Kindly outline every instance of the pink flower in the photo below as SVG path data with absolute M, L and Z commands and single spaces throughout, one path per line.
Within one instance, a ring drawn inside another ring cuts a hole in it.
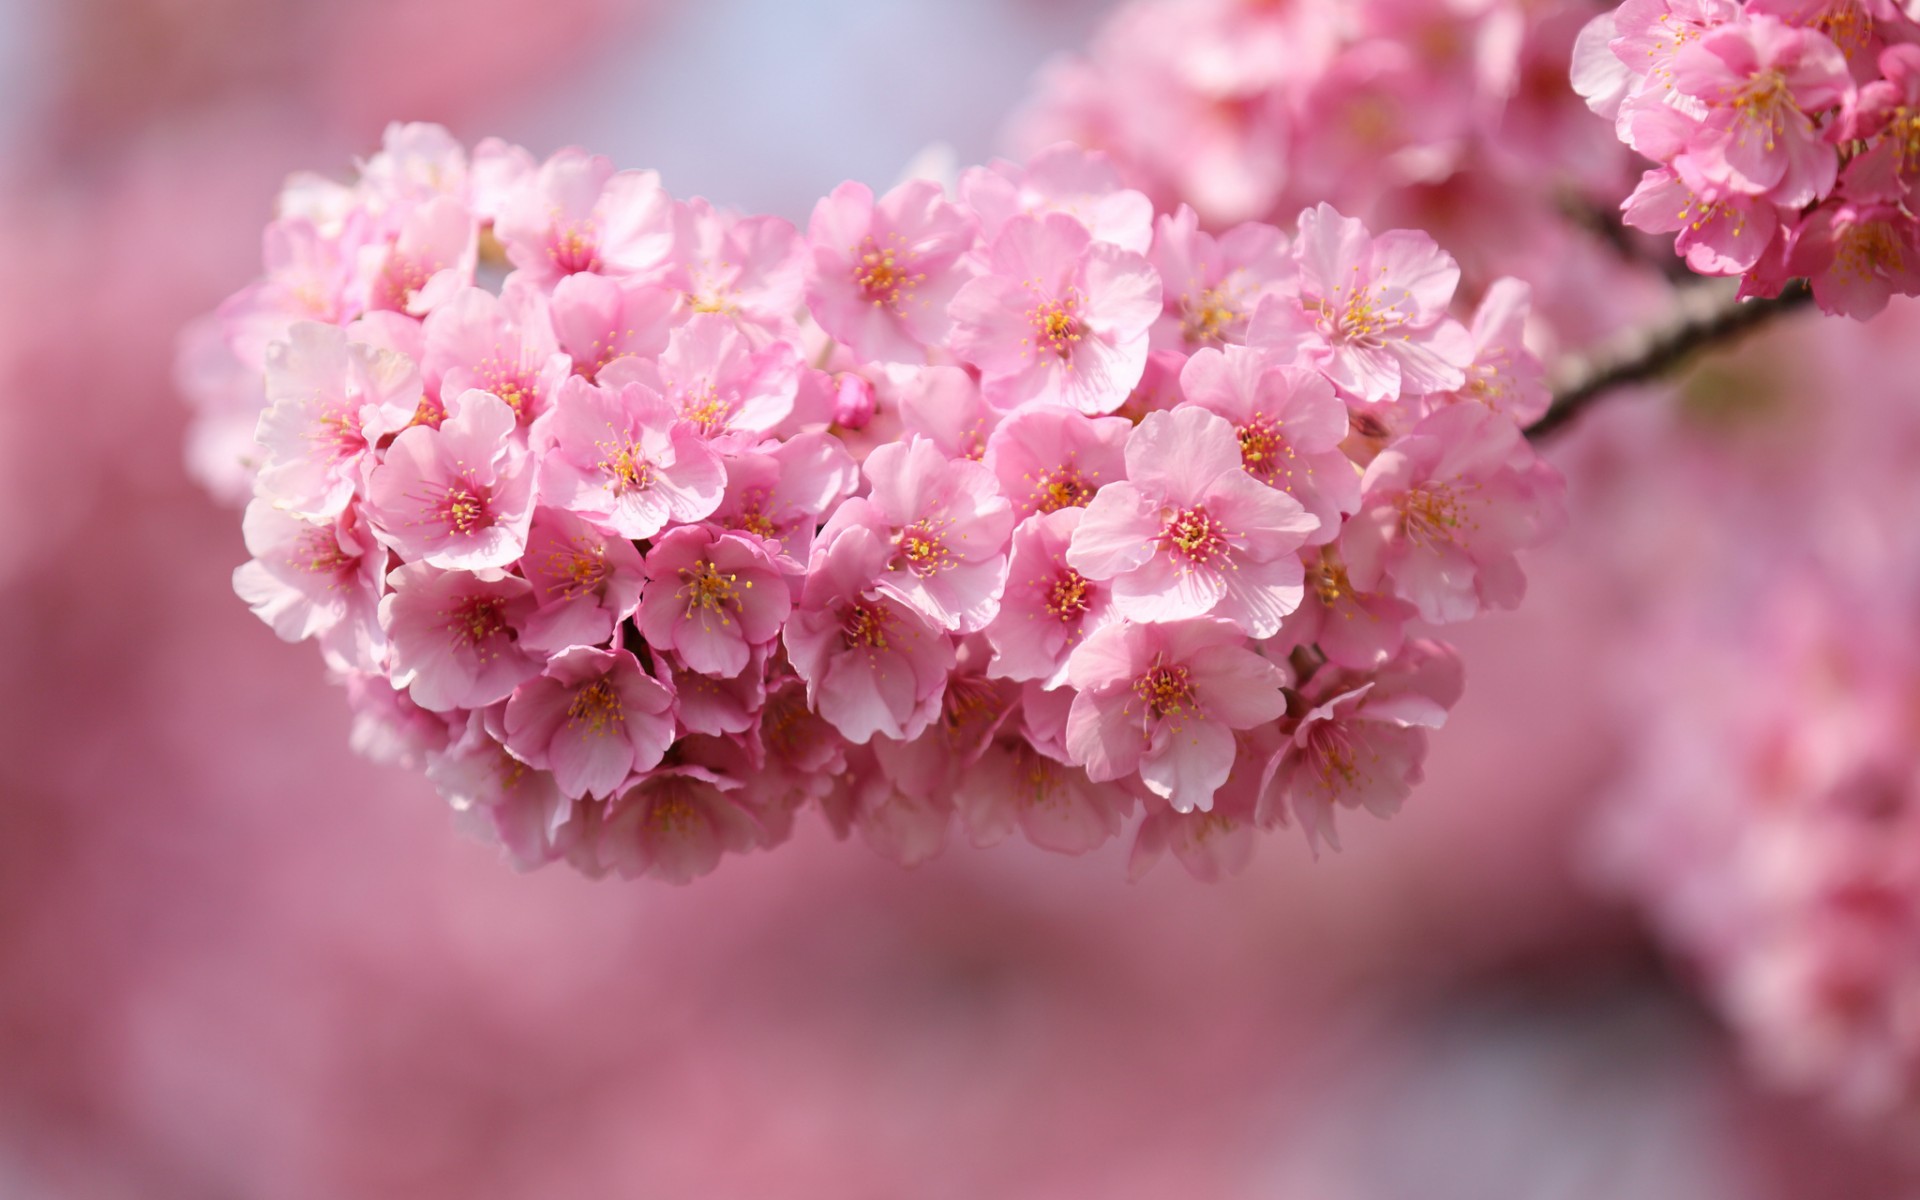
M 718 736 L 748 734 L 740 740 L 756 762 L 764 758 L 760 744 L 750 735 L 766 704 L 767 662 L 777 647 L 770 644 L 752 648 L 746 668 L 728 679 L 698 672 L 675 658 L 670 652 L 660 652 L 655 665 L 664 667 L 675 694 L 675 717 L 685 733 Z
M 1257 744 L 1244 744 L 1249 737 L 1245 732 L 1235 739 L 1234 769 L 1215 795 L 1210 809 L 1181 811 L 1160 802 L 1148 803 L 1146 816 L 1138 828 L 1127 860 L 1128 879 L 1141 880 L 1170 849 L 1191 877 L 1205 883 L 1216 883 L 1240 873 L 1251 863 L 1262 827 L 1258 811 L 1260 769 L 1271 754 L 1263 751 L 1271 736 L 1261 738 Z
M 472 283 L 477 260 L 477 221 L 464 204 L 451 196 L 439 196 L 410 211 L 391 246 L 370 246 L 362 254 L 371 261 L 369 292 L 364 308 L 423 316 Z
M 784 640 L 793 669 L 807 685 L 807 703 L 850 741 L 862 745 L 877 734 L 899 740 L 917 737 L 938 714 L 948 674 L 955 661 L 954 645 L 937 624 L 876 586 L 896 552 L 880 533 L 863 526 L 852 526 L 814 551 L 800 601 L 784 630 Z
M 404 687 L 398 688 L 386 674 L 347 670 L 334 676 L 344 689 L 353 716 L 349 736 L 349 748 L 372 761 L 412 769 L 422 769 L 431 756 L 447 749 L 454 728 L 463 727 L 467 716 L 463 711 L 435 712 L 419 706 Z
M 408 562 L 421 561 L 442 568 L 476 570 L 509 566 L 524 553 L 533 507 L 535 461 L 515 436 L 515 415 L 508 405 L 490 393 L 474 390 L 461 395 L 440 427 L 414 426 L 399 434 L 368 478 L 368 513 L 377 535 Z
M 870 745 L 877 763 L 896 791 L 911 798 L 941 798 L 943 832 L 954 783 L 971 771 L 1018 706 L 1019 688 L 1011 682 L 987 678 L 979 672 L 984 657 L 976 642 L 962 642 L 959 659 L 942 698 L 941 715 L 920 737 L 906 741 L 875 739 Z
M 344 325 L 363 310 L 364 290 L 354 286 L 360 252 L 367 246 L 370 232 L 365 216 L 356 217 L 339 230 L 322 231 L 311 218 L 289 215 L 267 226 L 263 236 L 263 277 L 224 301 L 217 314 L 235 354 L 255 369 L 264 364 L 269 346 L 285 339 L 292 324 L 312 320 L 328 326 Z
M 1419 608 L 1422 618 L 1436 624 L 1469 620 L 1485 607 L 1512 608 L 1519 603 L 1526 585 L 1514 553 L 1543 540 L 1561 523 L 1564 484 L 1558 473 L 1530 450 L 1512 422 L 1474 404 L 1439 409 L 1375 458 L 1362 478 L 1362 510 L 1347 523 L 1339 542 L 1353 584 L 1364 592 L 1390 590 Z
M 1067 563 L 1066 556 L 1071 537 L 1084 516 L 1084 509 L 1070 508 L 1028 518 L 1014 531 L 1007 580 L 999 613 L 985 631 L 994 651 L 992 673 L 1013 680 L 1041 680 L 1048 689 L 1065 683 L 1068 655 L 1085 637 L 1115 618 L 1110 587 L 1090 580 Z
M 1293 272 L 1284 236 L 1271 225 L 1251 223 L 1238 226 L 1217 237 L 1200 230 L 1197 214 L 1183 204 L 1173 214 L 1158 217 L 1150 259 L 1162 279 L 1164 311 L 1151 332 L 1154 347 L 1191 352 L 1203 347 L 1245 343 L 1248 321 L 1259 300 L 1275 291 Z
M 946 308 L 968 277 L 959 260 L 972 247 L 975 231 L 971 217 L 947 201 L 938 185 L 925 180 L 908 180 L 876 201 L 868 186 L 855 182 L 843 183 L 815 206 L 809 230 L 813 259 L 806 304 L 822 328 L 866 362 L 924 363 L 928 347 L 943 342 L 952 324 Z
M 747 668 L 752 650 L 775 640 L 792 607 L 788 584 L 772 558 L 752 540 L 698 526 L 683 526 L 663 534 L 650 546 L 645 565 L 648 583 L 636 622 L 650 645 L 674 652 L 692 671 L 716 677 L 732 677 Z
M 1243 646 L 1243 634 L 1230 622 L 1206 619 L 1151 625 L 1116 623 L 1094 633 L 1072 653 L 1068 677 L 1076 691 L 1066 729 L 1066 751 L 1094 782 L 1122 779 L 1137 772 L 1147 788 L 1180 811 L 1207 810 L 1235 762 L 1234 732 L 1279 719 L 1287 711 L 1282 670 Z
M 434 713 L 482 707 L 507 698 L 519 684 L 539 674 L 546 657 L 531 655 L 517 638 L 534 606 L 531 585 L 511 576 L 484 577 L 461 571 L 443 571 L 422 562 L 400 566 L 387 579 L 392 590 L 380 602 L 380 619 L 392 646 L 392 686 L 406 690 L 415 704 Z
M 1316 646 L 1333 664 L 1358 670 L 1375 668 L 1401 649 L 1407 623 L 1418 616 L 1417 608 L 1392 595 L 1356 591 L 1334 545 L 1325 545 L 1308 558 L 1306 598 L 1300 609 L 1289 618 L 1285 632 L 1289 645 Z
M 968 770 L 954 777 L 952 787 L 956 808 L 974 846 L 996 845 L 1017 829 L 1037 848 L 1070 855 L 1085 854 L 1116 837 L 1136 800 L 1117 783 L 1092 783 L 1082 771 L 1041 754 L 1021 736 L 1003 733 Z
M 703 768 L 688 766 L 656 771 L 609 805 L 596 819 L 594 873 L 610 869 L 627 878 L 652 878 L 681 886 L 713 871 L 725 853 L 745 853 L 761 843 L 764 834 L 751 813 L 735 800 L 740 784 Z
M 815 532 L 828 513 L 858 488 L 859 468 L 838 439 L 827 433 L 801 433 L 766 450 L 745 453 L 728 460 L 726 489 L 721 502 L 708 519 L 718 526 L 762 538 L 791 562 L 797 574 L 810 558 Z
M 360 487 L 373 444 L 411 421 L 420 393 L 420 376 L 413 364 L 401 356 L 351 342 L 343 329 L 305 321 L 290 328 L 287 341 L 276 343 L 267 354 L 267 407 L 260 417 L 257 439 L 263 452 L 257 493 L 280 509 L 317 521 L 339 515 Z
M 1344 217 L 1325 204 L 1301 213 L 1295 251 L 1300 270 L 1298 298 L 1277 296 L 1260 303 L 1248 333 L 1248 344 L 1317 367 L 1336 385 L 1362 399 L 1377 402 L 1402 396 L 1451 391 L 1463 385 L 1473 347 L 1465 329 L 1446 315 L 1460 276 L 1457 264 L 1424 233 L 1398 229 L 1372 239 L 1360 221 Z
M 1266 766 L 1263 805 L 1290 801 L 1316 854 L 1320 838 L 1339 849 L 1333 814 L 1336 807 L 1364 808 L 1381 818 L 1392 816 L 1422 778 L 1427 730 L 1441 727 L 1464 690 L 1464 675 L 1458 656 L 1439 642 L 1410 641 L 1398 659 L 1367 680 L 1327 668 L 1308 690 L 1315 706 L 1300 720 L 1291 740 Z
M 464 731 L 443 751 L 430 757 L 426 775 L 458 814 L 471 814 L 488 823 L 518 869 L 533 869 L 557 857 L 557 845 L 577 806 L 556 784 L 551 773 L 534 768 L 512 755 L 496 738 L 483 714 L 473 713 Z
M 1111 581 L 1117 613 L 1133 621 L 1174 621 L 1211 614 L 1225 618 L 1257 638 L 1272 637 L 1301 600 L 1303 571 L 1296 553 L 1320 524 L 1291 496 L 1260 483 L 1242 469 L 1240 445 L 1227 421 L 1200 408 L 1148 414 L 1126 447 L 1127 480 L 1109 484 L 1097 494 L 1073 534 L 1066 561 L 1089 580 Z
M 603 370 L 600 380 L 609 387 L 637 382 L 660 393 L 696 433 L 731 449 L 746 448 L 771 435 L 793 411 L 801 366 L 793 347 L 782 342 L 757 351 L 732 320 L 716 314 L 696 314 L 672 333 L 666 351 L 657 360 L 623 359 Z
M 554 285 L 550 300 L 551 322 L 559 346 L 571 359 L 572 371 L 592 381 L 603 367 L 624 356 L 655 356 L 667 346 L 676 298 L 668 288 L 581 272 L 564 278 Z
M 1221 349 L 1206 348 L 1196 352 L 1181 371 L 1180 385 L 1189 404 L 1228 420 L 1239 444 L 1241 467 L 1254 478 L 1293 497 L 1320 525 L 1309 537 L 1309 545 L 1329 541 L 1337 535 L 1341 517 L 1358 509 L 1359 473 L 1340 448 L 1349 431 L 1348 410 L 1322 376 L 1304 370 L 1274 366 L 1269 356 L 1238 345 Z
M 695 522 L 715 511 L 726 479 L 719 457 L 658 393 L 638 384 L 629 384 L 615 391 L 572 377 L 560 388 L 553 409 L 532 430 L 532 450 L 543 459 L 541 500 L 576 513 L 624 538 L 649 539 L 671 522 Z
M 381 150 L 360 163 L 359 193 L 371 209 L 393 221 L 443 197 L 465 198 L 469 182 L 469 160 L 465 147 L 443 126 L 430 122 L 390 122 L 383 131 Z
M 1647 171 L 1638 187 L 1622 205 L 1623 220 L 1628 226 L 1654 233 L 1677 233 L 1675 249 L 1695 272 L 1710 275 L 1740 275 L 1752 269 L 1776 239 L 1780 227 L 1778 211 L 1771 201 L 1730 192 L 1717 200 L 1706 200 L 1695 194 L 1669 167 Z
M 512 263 L 535 282 L 549 286 L 563 276 L 586 271 L 611 275 L 642 275 L 657 271 L 666 262 L 673 240 L 671 204 L 653 171 L 615 171 L 609 160 L 570 147 L 555 154 L 517 187 L 494 225 Z
M 1880 313 L 1893 295 L 1920 295 L 1920 224 L 1901 207 L 1884 203 L 1829 202 L 1812 210 L 1795 232 L 1787 260 L 1787 271 L 1810 280 L 1816 301 L 1822 310 L 1864 320 Z
M 1024 216 L 1012 218 L 991 245 L 984 274 L 964 286 L 952 302 L 954 353 L 981 369 L 986 399 L 1004 409 L 1030 402 L 1062 403 L 1096 415 L 1117 409 L 1142 374 L 1148 348 L 1148 331 L 1161 310 L 1160 283 L 1146 259 L 1093 238 L 1079 222 L 1056 212 L 1043 218 Z
M 1016 519 L 1087 505 L 1104 484 L 1125 477 L 1125 445 L 1134 427 L 1121 417 L 1089 417 L 1078 411 L 1055 406 L 1020 409 L 1001 423 L 988 440 L 983 463 L 997 478 L 1001 492 L 1010 499 Z
M 998 493 L 993 474 L 975 462 L 949 459 L 930 440 L 917 436 L 905 443 L 890 443 L 873 450 L 862 467 L 871 487 L 869 497 L 843 502 L 820 533 L 828 541 L 842 529 L 867 526 L 888 541 L 894 552 L 875 586 L 949 630 L 971 632 L 983 628 L 997 610 L 1005 567 L 1003 552 L 1014 523 L 1009 502 Z
M 283 641 L 297 642 L 318 636 L 329 660 L 342 666 L 369 671 L 380 667 L 385 638 L 378 621 L 378 604 L 384 588 L 386 550 L 375 542 L 353 507 L 334 519 L 316 523 L 299 520 L 257 498 L 248 504 L 243 520 L 243 535 L 252 560 L 234 571 L 234 590 Z
M 1488 287 L 1469 327 L 1475 351 L 1464 386 L 1455 394 L 1458 399 L 1475 401 L 1525 427 L 1543 415 L 1553 399 L 1546 385 L 1544 367 L 1525 345 L 1525 328 L 1531 309 L 1531 285 L 1515 278 L 1499 278 Z
M 634 656 L 626 650 L 573 647 L 548 660 L 543 674 L 518 686 L 507 703 L 503 720 L 506 746 L 532 766 L 551 771 L 559 788 L 571 798 L 612 797 L 637 774 L 657 767 L 674 738 L 671 692 L 643 671 Z
M 832 780 L 832 787 L 819 798 L 819 808 L 836 837 L 843 838 L 856 829 L 866 844 L 879 855 L 903 867 L 914 867 L 938 855 L 944 848 L 953 820 L 953 799 L 948 789 L 909 792 L 896 787 L 879 765 L 875 748 L 861 745 L 848 751 L 846 769 Z
M 519 564 L 520 573 L 533 587 L 537 608 L 526 619 L 520 642 L 529 649 L 551 654 L 576 645 L 604 645 L 612 638 L 617 625 L 636 611 L 645 577 L 641 556 L 630 540 L 604 533 L 584 519 L 560 509 L 541 507 L 533 515 L 525 553 Z
M 1675 57 L 1710 31 L 1742 17 L 1743 11 L 1740 0 L 1624 0 L 1614 14 L 1615 36 L 1611 48 L 1625 67 L 1648 80 L 1657 95 L 1672 88 Z
M 1695 190 L 1717 187 L 1753 195 L 1766 195 L 1779 205 L 1799 208 L 1825 195 L 1833 188 L 1838 166 L 1838 153 L 1815 124 L 1815 116 L 1846 98 L 1853 84 L 1844 56 L 1823 33 L 1789 26 L 1769 16 L 1752 16 L 1713 30 L 1674 57 L 1674 87 L 1708 106 L 1706 119 L 1674 166 Z
M 768 216 L 745 217 L 715 210 L 704 200 L 697 198 L 674 205 L 674 242 L 672 264 L 663 277 L 664 285 L 679 292 L 684 309 L 693 313 L 715 313 L 732 320 L 757 350 L 779 340 L 793 340 L 799 331 L 794 316 L 802 307 L 805 281 L 806 246 L 789 220 Z
M 1850 162 L 1842 178 L 1849 198 L 1900 202 L 1920 181 L 1920 46 L 1904 44 L 1887 47 L 1879 57 L 1881 76 L 1860 89 L 1844 120 L 1848 137 L 1869 141 L 1868 147 Z
M 896 368 L 883 397 L 876 394 L 876 401 L 891 400 L 899 419 L 902 437 L 916 433 L 930 439 L 947 456 L 957 459 L 982 460 L 989 439 L 1003 415 L 985 404 L 978 382 L 963 368 L 944 364 L 908 369 Z
M 1096 240 L 1144 255 L 1152 241 L 1153 205 L 1143 193 L 1122 187 L 1120 176 L 1107 156 L 1065 142 L 1038 151 L 1024 166 L 1003 161 L 963 172 L 959 188 L 965 204 L 978 216 L 985 240 L 994 242 L 1009 223 L 1022 216 L 1042 217 L 1056 213 L 1070 216 Z
M 560 384 L 570 375 L 573 365 L 554 337 L 547 296 L 531 288 L 510 286 L 501 297 L 477 288 L 465 288 L 439 307 L 424 323 L 423 368 L 429 387 L 444 400 L 474 388 L 493 393 L 513 410 L 517 423 L 526 426 L 547 410 Z

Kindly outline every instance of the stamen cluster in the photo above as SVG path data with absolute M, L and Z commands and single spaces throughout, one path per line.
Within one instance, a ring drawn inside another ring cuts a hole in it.
M 1535 396 L 1494 405 L 1470 385 L 1482 346 L 1450 312 L 1459 269 L 1425 234 L 1370 232 L 1325 205 L 1301 214 L 1296 240 L 1258 225 L 1215 240 L 1187 209 L 1161 216 L 1100 157 L 1068 146 L 878 195 L 848 183 L 817 206 L 807 231 L 670 197 L 657 178 L 572 149 L 542 161 L 497 141 L 466 150 L 435 126 L 395 126 L 353 185 L 294 179 L 266 236 L 265 272 L 188 339 L 182 370 L 201 406 L 196 455 L 215 491 L 247 498 L 238 593 L 286 640 L 314 640 L 354 706 L 362 751 L 424 770 L 458 811 L 526 868 L 563 859 L 584 872 L 690 880 L 732 854 L 780 844 L 805 808 L 909 864 L 939 851 L 956 823 L 978 845 L 1021 831 L 1042 848 L 1079 854 L 1115 837 L 1136 808 L 1135 871 L 1170 847 L 1203 878 L 1243 862 L 1255 833 L 1300 818 L 1310 838 L 1332 840 L 1336 807 L 1391 811 L 1418 781 L 1426 742 L 1462 690 L 1458 658 L 1414 629 L 1517 604 L 1523 584 L 1514 555 L 1553 531 L 1561 483 L 1518 433 Z M 1201 292 L 1171 286 L 1157 263 L 1191 263 L 1213 281 Z

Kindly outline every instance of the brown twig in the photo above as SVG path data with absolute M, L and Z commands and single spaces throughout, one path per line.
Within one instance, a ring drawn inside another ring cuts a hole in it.
M 1638 331 L 1570 364 L 1555 385 L 1553 401 L 1545 414 L 1524 432 L 1535 442 L 1554 434 L 1602 396 L 1616 388 L 1655 379 L 1704 350 L 1732 343 L 1750 330 L 1808 305 L 1813 296 L 1805 281 L 1793 281 L 1776 298 L 1738 301 L 1731 288 L 1707 284 L 1682 291 L 1677 319 L 1654 330 Z

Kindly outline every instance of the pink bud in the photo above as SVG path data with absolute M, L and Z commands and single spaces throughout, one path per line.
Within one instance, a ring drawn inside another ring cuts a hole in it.
M 833 423 L 845 429 L 856 430 L 866 427 L 872 419 L 875 409 L 874 389 L 870 381 L 857 374 L 847 373 L 839 377 L 834 407 Z

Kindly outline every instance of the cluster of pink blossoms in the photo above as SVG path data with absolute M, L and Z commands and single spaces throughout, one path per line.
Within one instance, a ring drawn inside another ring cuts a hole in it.
M 1628 0 L 1590 25 L 1575 60 L 1574 83 L 1596 111 L 1614 120 L 1620 140 L 1656 163 L 1622 207 L 1627 224 L 1647 232 L 1676 234 L 1675 249 L 1698 274 L 1741 277 L 1743 294 L 1773 296 L 1794 278 L 1807 278 L 1823 311 L 1862 318 L 1878 313 L 1893 295 L 1920 295 L 1920 221 L 1913 204 L 1920 195 L 1920 23 L 1896 0 Z
M 1568 86 L 1568 60 L 1594 8 L 1592 0 L 1348 0 L 1344 3 L 1258 0 L 1130 0 L 1106 22 L 1086 54 L 1053 63 L 1013 130 L 1020 145 L 1035 149 L 1063 138 L 1110 153 L 1128 186 L 1145 191 L 1163 211 L 1187 203 L 1210 229 L 1256 219 L 1287 227 L 1301 210 L 1325 201 L 1375 227 L 1423 228 L 1460 257 L 1466 293 L 1475 298 L 1503 274 L 1529 280 L 1540 311 L 1563 337 L 1576 344 L 1629 323 L 1654 271 L 1598 230 L 1633 181 L 1632 155 L 1580 106 Z
M 1520 335 L 1525 289 L 1497 285 L 1468 324 L 1449 315 L 1459 271 L 1425 234 L 1369 232 L 1325 206 L 1303 214 L 1294 243 L 1267 226 L 1203 233 L 1189 210 L 1159 216 L 1098 157 L 1067 146 L 964 173 L 953 188 L 911 180 L 880 196 L 850 182 L 817 205 L 807 230 L 669 197 L 656 178 L 570 148 L 543 162 L 496 141 L 467 152 L 436 127 L 395 126 L 353 186 L 294 180 L 266 237 L 266 273 L 188 340 L 182 371 L 203 412 L 195 459 L 217 490 L 250 489 L 237 591 L 286 640 L 315 639 L 356 707 L 363 750 L 416 765 L 519 862 L 686 881 L 725 854 L 778 844 L 807 805 L 905 863 L 936 853 L 956 820 L 978 845 L 1021 831 L 1036 846 L 1077 854 L 1113 838 L 1137 807 L 1136 871 L 1168 848 L 1208 878 L 1243 862 L 1255 831 L 1299 819 L 1310 838 L 1333 840 L 1336 808 L 1391 812 L 1419 780 L 1426 743 L 1463 688 L 1457 657 L 1409 627 L 1462 621 L 1521 599 L 1517 553 L 1559 521 L 1561 482 L 1519 433 L 1548 399 Z
M 1714 605 L 1710 625 L 1696 611 L 1650 638 L 1661 678 L 1636 680 L 1643 710 L 1630 772 L 1604 813 L 1600 857 L 1603 876 L 1646 906 L 1664 938 L 1697 967 L 1714 1001 L 1762 1072 L 1784 1087 L 1815 1093 L 1856 1118 L 1893 1119 L 1909 1131 L 1920 1114 L 1920 742 L 1919 641 L 1912 621 L 1913 580 L 1852 579 L 1849 570 L 1796 565 L 1783 573 L 1776 560 L 1759 604 L 1747 593 L 1742 614 Z
M 1757 360 L 1742 374 L 1691 380 L 1691 405 L 1630 415 L 1631 502 L 1613 503 L 1592 556 L 1633 595 L 1655 598 L 1632 626 L 1633 646 L 1609 671 L 1623 737 L 1620 775 L 1598 808 L 1601 878 L 1642 907 L 1670 950 L 1686 961 L 1754 1064 L 1775 1084 L 1814 1095 L 1909 1145 L 1920 1122 L 1920 629 L 1920 533 L 1910 515 L 1920 507 L 1920 425 L 1911 382 L 1920 367 L 1920 305 L 1896 303 L 1876 322 L 1804 322 L 1749 353 Z M 1711 522 L 1673 523 L 1672 511 L 1710 513 Z

